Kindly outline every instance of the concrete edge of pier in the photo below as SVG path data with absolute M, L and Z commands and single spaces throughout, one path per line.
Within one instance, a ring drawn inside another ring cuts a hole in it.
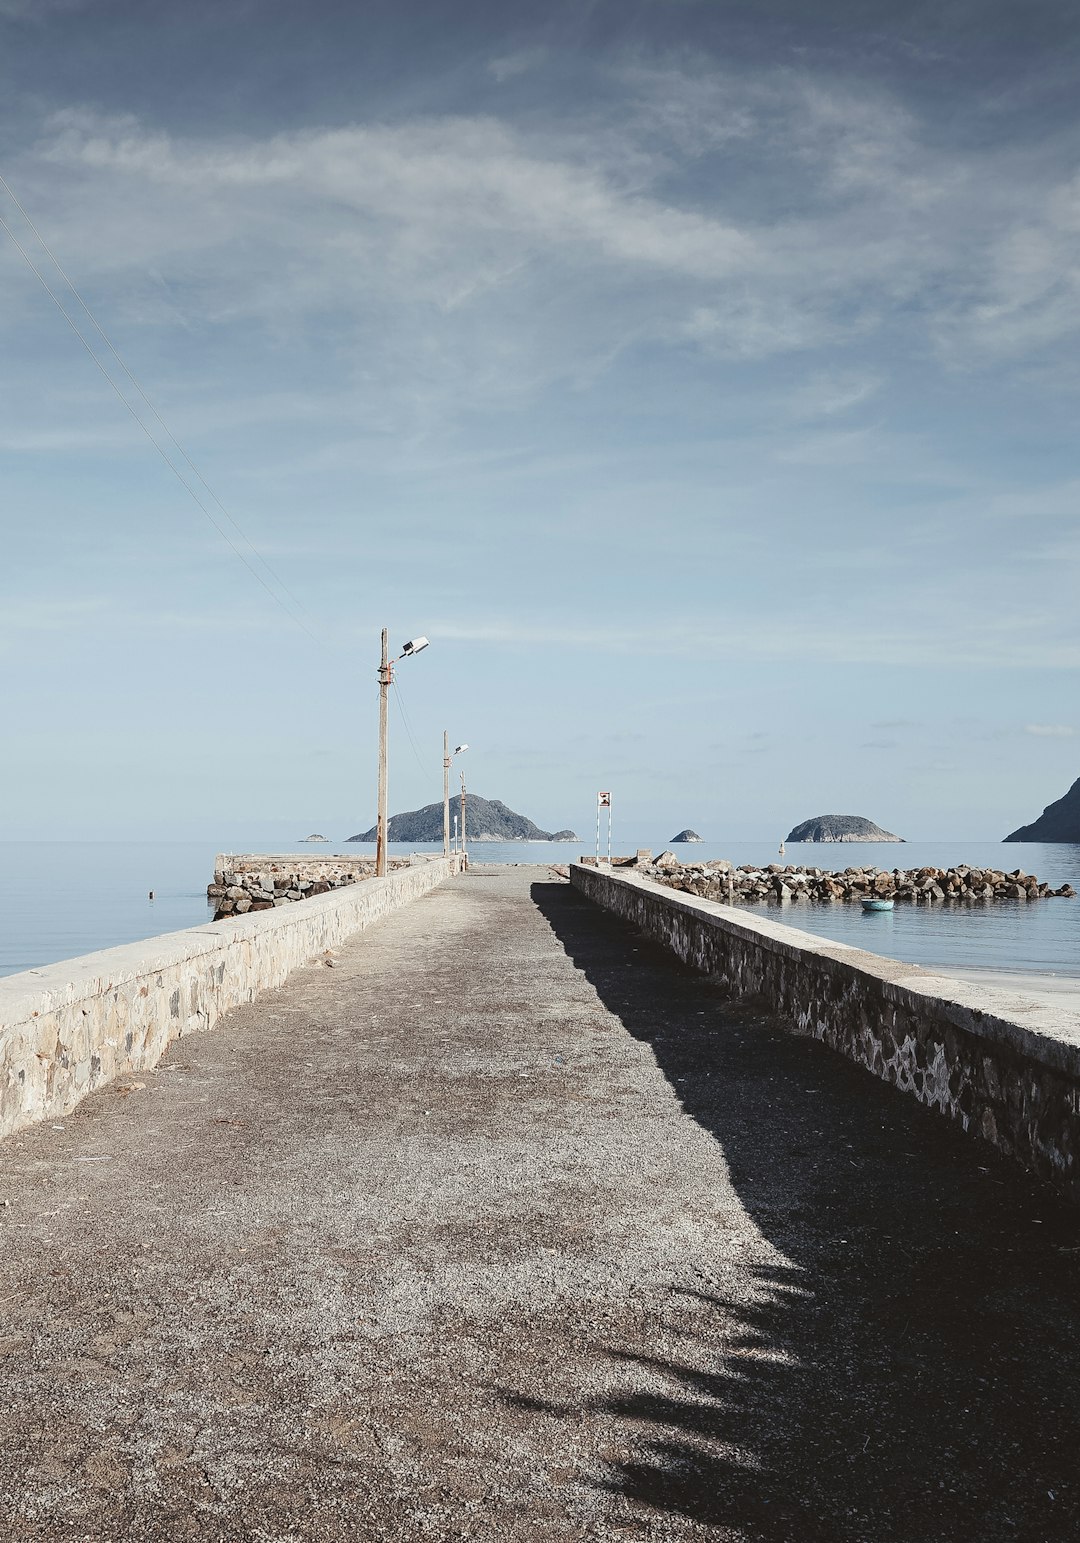
M 89 1093 L 112 1080 L 154 1066 L 173 1039 L 212 1027 L 224 1013 L 283 983 L 294 969 L 326 954 L 350 936 L 425 893 L 461 869 L 461 858 L 456 854 L 428 859 L 303 901 L 150 938 L 0 978 L 0 1138 L 37 1121 L 66 1114 Z
M 759 998 L 795 1031 L 812 1036 L 923 1103 L 944 1113 L 1080 1202 L 1080 1022 L 1073 1011 L 997 988 L 958 980 L 814 935 L 744 910 L 676 892 L 644 876 L 577 864 L 570 867 L 571 882 L 587 899 L 621 916 L 692 967 L 715 978 L 736 996 Z

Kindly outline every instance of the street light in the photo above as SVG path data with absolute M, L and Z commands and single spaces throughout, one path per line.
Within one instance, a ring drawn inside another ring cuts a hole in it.
M 378 795 L 376 874 L 384 877 L 387 872 L 388 804 L 387 746 L 388 690 L 393 681 L 393 667 L 399 658 L 410 658 L 430 645 L 426 637 L 419 637 L 404 644 L 400 655 L 392 661 L 388 656 L 388 631 L 384 627 L 381 634 L 381 662 L 378 676 L 380 689 Z
M 443 856 L 448 857 L 450 850 L 449 782 L 450 765 L 454 757 L 468 750 L 468 745 L 464 743 L 458 746 L 451 755 L 448 745 L 448 732 L 444 730 L 444 754 L 443 758 L 444 780 L 443 819 Z

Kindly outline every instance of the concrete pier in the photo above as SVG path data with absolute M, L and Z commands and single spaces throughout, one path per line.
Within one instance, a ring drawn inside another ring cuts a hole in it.
M 172 1045 L 157 1066 L 92 1093 L 72 1113 L 11 1136 L 0 1147 L 0 1511 L 11 1543 L 252 1543 L 614 1540 L 1066 1540 L 1080 1528 L 1080 1229 L 1076 1213 L 995 1153 L 812 1040 L 793 1037 L 540 870 L 475 868 L 382 918 L 277 989 Z

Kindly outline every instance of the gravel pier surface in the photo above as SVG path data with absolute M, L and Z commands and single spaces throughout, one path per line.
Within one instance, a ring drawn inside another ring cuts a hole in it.
M 990 1151 L 845 1062 L 690 973 L 538 868 L 475 869 L 388 918 L 206 1034 L 180 1040 L 157 1069 L 97 1093 L 71 1115 L 0 1143 L 0 1538 L 24 1543 L 252 1543 L 746 1539 L 778 1543 L 1076 1539 L 1080 1534 L 1080 1226 L 1076 1215 Z

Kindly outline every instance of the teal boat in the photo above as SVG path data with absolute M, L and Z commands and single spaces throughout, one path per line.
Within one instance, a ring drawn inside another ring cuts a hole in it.
M 893 898 L 871 897 L 862 899 L 861 903 L 864 910 L 868 912 L 891 911 L 895 908 Z

